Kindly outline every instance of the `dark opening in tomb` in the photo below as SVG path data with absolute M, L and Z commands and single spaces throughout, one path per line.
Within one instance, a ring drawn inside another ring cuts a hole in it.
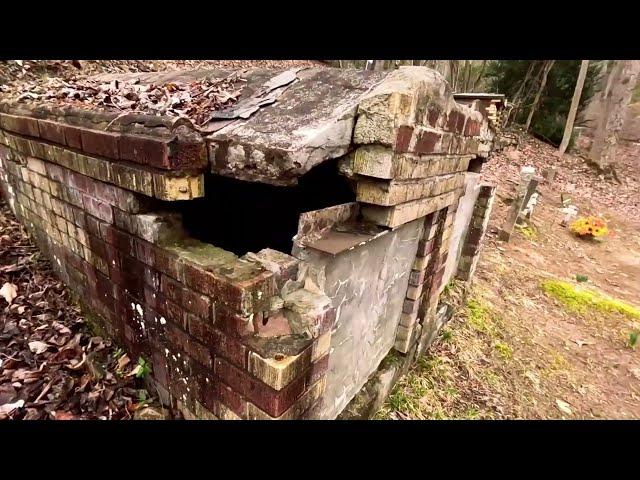
M 480 157 L 476 157 L 472 159 L 471 159 L 469 163 L 467 171 L 477 173 L 481 173 L 482 168 L 485 161 L 486 160 Z
M 183 203 L 180 207 L 184 226 L 189 235 L 200 240 L 240 255 L 250 251 L 256 252 L 264 248 L 271 248 L 290 254 L 292 247 L 292 238 L 297 231 L 299 217 L 301 213 L 344 203 L 355 201 L 355 194 L 347 178 L 338 172 L 337 160 L 331 160 L 316 166 L 301 178 L 297 186 L 281 187 L 233 179 L 216 175 L 208 175 L 205 179 L 205 197 Z

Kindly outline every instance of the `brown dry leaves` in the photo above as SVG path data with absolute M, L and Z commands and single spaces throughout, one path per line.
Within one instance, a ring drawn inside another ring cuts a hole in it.
M 234 75 L 221 79 L 205 79 L 190 83 L 142 84 L 139 80 L 102 82 L 84 78 L 66 80 L 54 77 L 42 82 L 26 82 L 13 92 L 13 99 L 19 102 L 26 101 L 52 102 L 84 108 L 96 108 L 120 111 L 124 113 L 130 112 L 188 118 L 198 125 L 203 125 L 209 121 L 213 112 L 232 106 L 241 94 L 243 80 Z
M 640 197 L 637 193 L 640 189 L 640 175 L 638 169 L 624 164 L 619 164 L 622 185 L 600 174 L 586 163 L 584 159 L 567 154 L 560 158 L 556 156 L 557 149 L 528 135 L 522 135 L 519 152 L 499 152 L 484 166 L 482 174 L 483 178 L 499 185 L 503 192 L 506 184 L 513 187 L 518 183 L 520 169 L 524 166 L 534 166 L 538 175 L 551 167 L 556 167 L 557 171 L 554 181 L 554 188 L 567 194 L 574 199 L 579 199 L 591 204 L 596 215 L 601 213 L 597 210 L 604 208 L 615 210 L 634 219 L 640 218 Z
M 100 337 L 91 335 L 79 310 L 71 301 L 68 290 L 53 276 L 48 263 L 42 259 L 3 203 L 0 212 L 0 284 L 12 285 L 16 294 L 10 304 L 0 298 L 0 419 L 128 419 L 147 405 L 149 395 L 142 388 L 142 381 L 127 374 L 132 370 L 121 351 L 116 351 L 114 344 Z

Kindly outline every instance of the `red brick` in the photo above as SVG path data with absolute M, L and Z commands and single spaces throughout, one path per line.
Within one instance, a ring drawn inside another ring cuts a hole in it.
M 45 168 L 46 166 L 47 175 L 49 178 L 62 184 L 66 184 L 67 181 L 66 170 L 59 166 L 52 163 L 46 162 Z
M 96 281 L 95 288 L 99 299 L 106 302 L 113 299 L 115 295 L 114 287 L 112 283 L 109 278 L 102 274 L 98 272 L 96 274 Z
M 118 148 L 118 141 L 120 137 L 119 133 L 100 131 L 82 129 L 80 133 L 82 144 L 82 150 L 87 153 L 109 158 L 114 159 L 119 159 Z
M 102 238 L 107 242 L 125 254 L 133 256 L 135 253 L 134 238 L 127 233 L 120 230 L 108 224 L 100 222 L 100 233 Z
M 447 120 L 446 129 L 447 131 L 461 134 L 463 131 L 466 118 L 464 114 L 463 114 L 454 110 L 449 113 Z
M 224 306 L 215 306 L 215 314 L 214 325 L 228 335 L 237 338 L 253 333 L 252 324 L 247 317 L 243 317 L 234 313 Z
M 153 266 L 155 262 L 155 251 L 152 244 L 143 240 L 134 237 L 134 243 L 136 258 L 146 265 Z
M 311 386 L 317 382 L 321 378 L 325 375 L 328 370 L 329 358 L 329 354 L 325 355 L 314 363 L 311 366 L 305 373 L 305 383 L 307 388 Z
M 436 145 L 441 138 L 440 134 L 434 132 L 422 131 L 417 141 L 414 149 L 415 153 L 421 155 L 434 153 Z
M 418 286 L 422 285 L 427 277 L 426 269 L 424 270 L 419 270 L 421 271 L 413 270 L 411 272 L 409 278 L 409 284 L 413 286 Z
M 73 149 L 82 150 L 82 146 L 81 135 L 82 129 L 66 125 L 64 126 L 65 140 L 66 145 Z
M 65 145 L 65 132 L 63 124 L 45 120 L 38 120 L 38 123 L 40 135 L 41 138 L 58 144 Z
M 419 242 L 418 246 L 418 250 L 416 254 L 417 256 L 424 257 L 428 255 L 433 251 L 435 244 L 435 238 L 430 239 L 432 240 L 427 240 L 421 239 Z
M 4 114 L 0 114 L 0 124 L 3 129 L 23 135 L 34 137 L 39 137 L 38 123 L 36 119 L 28 117 Z
M 206 167 L 207 161 L 206 148 L 204 143 L 197 143 L 189 144 L 176 142 L 175 139 L 164 139 L 149 137 L 123 135 L 120 140 L 120 158 L 126 160 L 163 169 L 198 169 Z
M 182 302 L 183 292 L 184 288 L 183 285 L 176 281 L 165 275 L 161 275 L 160 285 L 162 294 L 168 299 L 176 303 L 181 304 Z
M 152 364 L 153 376 L 156 381 L 160 383 L 163 387 L 168 388 L 169 382 L 169 373 L 167 367 L 167 363 L 164 354 L 154 349 L 152 355 Z
M 87 195 L 83 195 L 83 204 L 85 209 L 89 214 L 109 223 L 113 223 L 113 214 L 112 207 L 108 204 Z
M 92 189 L 89 193 L 96 198 L 112 205 L 117 206 L 118 204 L 117 192 L 117 188 L 112 185 L 108 184 L 98 181 L 92 181 Z
M 85 227 L 88 233 L 96 237 L 101 237 L 101 231 L 100 226 L 102 222 L 101 222 L 95 218 L 85 214 L 84 217 Z
M 216 355 L 223 357 L 233 364 L 242 368 L 246 368 L 247 364 L 248 351 L 246 347 L 237 340 L 226 335 L 206 322 L 193 315 L 187 315 L 188 321 L 189 333 L 205 345 L 212 349 Z
M 237 368 L 227 362 L 223 359 L 216 357 L 214 370 L 216 377 L 220 378 L 223 382 L 237 392 L 242 393 L 245 397 L 259 408 L 274 417 L 280 416 L 304 393 L 305 381 L 305 377 L 300 377 L 289 384 L 281 390 L 277 391 L 249 375 L 248 373 Z
M 226 385 L 216 380 L 211 388 L 215 400 L 221 403 L 243 419 L 246 415 L 246 400 L 238 393 Z M 219 406 L 213 403 L 212 407 L 212 411 L 220 417 Z
M 435 127 L 437 123 L 440 113 L 437 109 L 433 109 L 428 112 L 428 123 L 431 127 Z
M 465 136 L 473 136 L 477 135 L 476 130 L 477 132 L 478 123 L 477 121 L 470 119 L 469 118 L 465 126 L 464 133 Z
M 241 314 L 249 314 L 258 312 L 273 294 L 275 287 L 275 278 L 272 272 L 264 271 L 257 273 L 252 277 L 243 281 L 237 281 L 227 278 L 222 273 L 206 271 L 197 265 L 186 262 L 183 267 L 184 281 L 185 285 L 191 289 L 216 299 L 217 302 L 223 303 Z M 259 300 L 257 292 L 261 292 Z
M 213 366 L 213 359 L 210 350 L 205 346 L 190 336 L 188 345 L 187 352 L 190 356 L 200 364 L 205 367 L 210 368 Z
M 182 307 L 187 311 L 207 320 L 211 319 L 212 313 L 212 305 L 211 300 L 207 297 L 194 292 L 187 288 L 184 288 L 182 298 Z
M 177 255 L 157 246 L 153 246 L 154 252 L 154 267 L 161 272 L 166 274 L 176 279 L 180 279 L 182 276 L 182 263 L 178 261 L 179 257 Z
M 409 126 L 399 126 L 396 137 L 396 141 L 394 149 L 397 152 L 404 153 L 408 152 L 411 140 L 413 133 L 413 127 Z

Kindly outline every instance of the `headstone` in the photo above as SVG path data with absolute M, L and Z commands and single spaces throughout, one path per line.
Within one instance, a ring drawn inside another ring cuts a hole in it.
M 513 231 L 514 226 L 521 214 L 524 208 L 528 206 L 529 202 L 533 195 L 541 178 L 535 175 L 535 167 L 527 166 L 522 168 L 520 174 L 521 178 L 517 190 L 516 195 L 502 228 L 499 233 L 499 240 L 508 242 Z

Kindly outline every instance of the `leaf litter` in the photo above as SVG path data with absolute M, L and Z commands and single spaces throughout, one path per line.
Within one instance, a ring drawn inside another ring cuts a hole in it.
M 117 345 L 91 333 L 80 310 L 72 301 L 69 290 L 54 276 L 49 264 L 38 252 L 5 204 L 0 200 L 0 230 L 3 234 L 0 238 L 0 284 L 12 284 L 11 303 L 0 302 L 0 419 L 43 419 L 64 420 L 87 419 L 131 419 L 144 409 L 147 416 L 149 407 L 164 418 L 165 414 L 152 394 L 146 391 L 143 379 L 135 377 L 140 365 L 131 365 L 126 356 L 117 355 Z M 24 266 L 20 269 L 4 268 L 17 264 Z

